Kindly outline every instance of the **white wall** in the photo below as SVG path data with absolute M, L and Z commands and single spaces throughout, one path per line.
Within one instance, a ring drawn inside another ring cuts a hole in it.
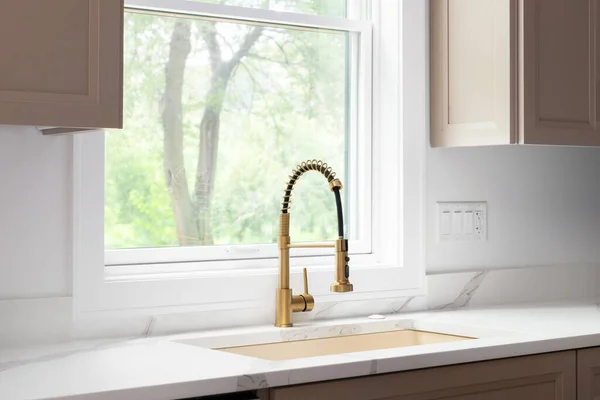
M 463 269 L 499 266 L 560 264 L 565 263 L 596 263 L 600 258 L 600 200 L 600 149 L 533 147 L 504 147 L 469 149 L 432 149 L 428 151 L 428 260 L 430 272 L 452 269 Z M 70 268 L 70 142 L 69 136 L 43 137 L 34 128 L 0 127 L 0 299 L 68 296 L 71 292 Z M 485 243 L 436 243 L 434 224 L 435 202 L 449 200 L 485 200 L 489 202 L 489 241 Z
M 71 293 L 71 280 L 69 267 L 70 251 L 70 210 L 71 206 L 70 189 L 70 138 L 66 136 L 56 137 L 43 137 L 35 128 L 10 127 L 0 126 L 0 299 L 63 296 Z
M 503 147 L 445 149 L 429 149 L 428 154 L 428 253 L 428 272 L 466 267 L 565 264 L 576 263 L 600 263 L 600 148 L 565 148 L 542 146 L 507 146 Z M 488 201 L 488 243 L 441 243 L 436 240 L 436 201 Z

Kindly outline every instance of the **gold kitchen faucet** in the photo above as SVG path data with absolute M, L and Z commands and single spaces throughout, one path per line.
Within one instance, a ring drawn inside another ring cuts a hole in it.
M 313 296 L 308 293 L 308 281 L 306 268 L 304 268 L 304 293 L 299 295 L 293 295 L 290 285 L 290 248 L 335 248 L 335 267 L 336 281 L 330 285 L 330 292 L 340 293 L 353 291 L 353 286 L 349 281 L 349 272 L 348 241 L 344 237 L 344 230 L 342 206 L 340 192 L 343 186 L 340 180 L 335 177 L 336 173 L 325 162 L 314 160 L 309 160 L 298 165 L 289 177 L 282 204 L 278 241 L 279 257 L 279 274 L 278 287 L 276 293 L 276 312 L 275 327 L 293 327 L 292 312 L 309 312 L 313 310 L 315 302 Z M 290 220 L 290 208 L 292 191 L 297 181 L 307 171 L 318 171 L 327 179 L 330 189 L 335 194 L 338 222 L 338 238 L 334 242 L 326 243 L 292 244 L 289 234 Z

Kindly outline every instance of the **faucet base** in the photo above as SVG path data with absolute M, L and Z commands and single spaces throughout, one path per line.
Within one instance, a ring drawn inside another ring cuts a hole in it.
M 292 300 L 292 289 L 276 289 L 276 310 L 275 327 L 292 327 L 292 310 L 291 306 Z
M 313 296 L 307 293 L 299 295 L 292 295 L 292 289 L 277 289 L 276 294 L 276 318 L 275 327 L 291 327 L 293 326 L 291 314 L 295 312 L 308 312 L 313 310 L 315 302 Z

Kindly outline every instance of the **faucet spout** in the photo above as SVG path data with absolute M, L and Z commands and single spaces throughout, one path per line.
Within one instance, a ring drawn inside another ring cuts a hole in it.
M 293 295 L 290 285 L 290 271 L 289 254 L 290 248 L 311 247 L 335 247 L 335 280 L 329 289 L 333 292 L 341 293 L 353 291 L 353 286 L 349 280 L 349 270 L 348 241 L 344 237 L 343 212 L 340 191 L 343 187 L 341 181 L 335 177 L 336 173 L 325 162 L 314 160 L 309 160 L 300 164 L 293 170 L 286 187 L 280 216 L 280 226 L 278 239 L 279 259 L 279 281 L 276 296 L 276 316 L 275 327 L 292 327 L 292 312 L 307 312 L 312 310 L 314 306 L 314 297 L 308 293 L 308 282 L 306 272 L 304 273 L 305 293 L 298 295 Z M 328 180 L 330 189 L 335 195 L 338 225 L 338 238 L 334 243 L 318 244 L 292 244 L 289 233 L 291 196 L 294 186 L 299 178 L 306 172 L 313 170 L 319 172 Z

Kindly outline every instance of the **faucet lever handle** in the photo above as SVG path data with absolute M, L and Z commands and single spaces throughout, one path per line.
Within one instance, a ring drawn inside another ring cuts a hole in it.
M 308 294 L 309 293 L 308 286 L 308 281 L 307 268 L 303 268 L 303 272 L 304 290 L 304 294 Z

